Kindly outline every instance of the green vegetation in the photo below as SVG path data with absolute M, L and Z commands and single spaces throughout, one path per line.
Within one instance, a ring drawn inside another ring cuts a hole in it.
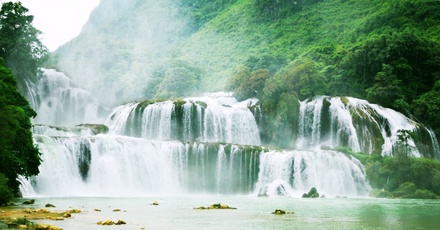
M 30 118 L 36 116 L 36 114 L 29 105 L 25 98 L 17 91 L 15 79 L 11 71 L 3 66 L 0 57 L 0 128 L 0 174 L 4 174 L 8 179 L 8 185 L 14 192 L 18 191 L 18 184 L 17 179 L 18 175 L 29 176 L 35 175 L 39 172 L 38 167 L 40 163 L 40 154 L 37 147 L 33 144 Z
M 46 47 L 42 45 L 42 44 L 38 37 L 42 33 L 32 25 L 33 20 L 33 16 L 27 15 L 28 9 L 22 6 L 21 2 L 7 2 L 2 4 L 0 12 L 0 57 L 2 57 L 4 61 L 4 65 L 12 70 L 17 79 L 18 86 L 25 89 L 25 81 L 28 80 L 35 82 L 37 77 L 37 70 L 47 58 L 49 53 Z
M 38 31 L 31 25 L 33 17 L 24 15 L 29 11 L 19 3 L 12 3 L 3 3 L 0 13 L 0 114 L 0 191 L 1 195 L 0 203 L 6 203 L 11 197 L 11 191 L 13 195 L 18 192 L 19 183 L 17 179 L 19 175 L 27 177 L 39 174 L 38 166 L 40 165 L 40 154 L 38 149 L 33 143 L 30 118 L 35 117 L 36 113 L 30 106 L 28 102 L 17 90 L 17 82 L 15 76 L 18 76 L 19 82 L 24 83 L 27 79 L 31 80 L 36 77 L 37 69 L 37 64 L 45 54 L 45 49 L 37 39 Z
M 251 87 L 243 87 L 251 85 L 254 80 L 251 73 L 262 69 L 273 68 L 267 64 L 258 65 L 258 69 L 253 69 L 253 63 L 246 62 L 245 66 L 239 68 L 248 72 L 238 71 L 229 79 L 227 89 L 232 90 L 239 100 L 246 96 L 256 96 L 262 100 L 262 105 L 274 103 L 270 99 L 283 93 L 287 93 L 301 100 L 317 95 L 352 96 L 367 99 L 371 102 L 395 109 L 407 114 L 414 114 L 425 123 L 434 128 L 439 135 L 438 106 L 440 100 L 438 84 L 440 64 L 439 22 L 440 18 L 437 13 L 440 9 L 439 2 L 418 0 L 388 1 L 355 1 L 351 0 L 339 1 L 298 1 L 298 8 L 284 1 L 258 1 L 254 2 L 256 12 L 251 14 L 255 21 L 249 22 L 247 36 L 258 34 L 260 39 L 250 38 L 253 42 L 253 52 L 260 56 L 281 57 L 291 62 L 277 67 L 275 73 L 258 82 L 260 94 L 252 95 Z M 270 119 L 277 110 L 265 108 L 265 115 Z M 215 26 L 224 27 L 225 21 L 217 23 L 214 19 Z M 255 60 L 254 55 L 249 55 L 247 60 Z M 293 99 L 285 103 L 294 103 Z M 265 122 L 272 123 L 274 119 Z
M 354 153 L 349 149 L 345 147 L 339 147 L 334 150 L 345 153 L 354 157 L 361 161 L 366 166 L 366 174 L 370 184 L 375 191 L 371 195 L 375 197 L 388 197 L 409 198 L 432 199 L 440 195 L 440 162 L 434 159 L 422 158 L 416 158 L 408 156 L 411 147 L 408 143 L 408 139 L 411 133 L 404 130 L 399 131 L 399 143 L 397 147 L 396 156 L 392 157 L 388 156 L 384 157 L 378 154 L 374 154 L 370 156 L 363 153 Z

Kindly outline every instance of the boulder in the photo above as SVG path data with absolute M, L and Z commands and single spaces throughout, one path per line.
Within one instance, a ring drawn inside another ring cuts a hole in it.
M 108 219 L 104 221 L 103 220 L 102 225 L 114 225 L 114 222 L 112 220 Z
M 48 208 L 51 207 L 55 207 L 55 205 L 48 203 L 44 206 Z
M 202 210 L 209 209 L 207 210 L 212 209 L 238 209 L 234 207 L 231 207 L 225 204 L 218 203 L 207 207 L 206 207 L 201 206 L 193 209 L 197 209 Z
M 301 196 L 304 198 L 318 198 L 320 197 L 318 191 L 317 193 L 317 189 L 314 187 L 313 186 L 307 194 L 305 193 Z
M 272 214 L 279 215 L 290 214 L 294 214 L 294 212 L 287 212 L 284 210 L 280 209 L 276 209 L 273 213 L 272 211 Z
M 116 225 L 121 225 L 126 224 L 126 222 L 122 220 L 118 220 L 115 224 Z
M 25 205 L 30 205 L 35 203 L 35 200 L 33 199 L 29 200 L 25 200 L 23 203 Z

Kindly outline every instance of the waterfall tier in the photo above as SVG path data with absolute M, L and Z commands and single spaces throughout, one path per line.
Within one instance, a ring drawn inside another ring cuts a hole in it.
M 72 86 L 69 78 L 63 73 L 50 69 L 43 69 L 37 86 L 28 85 L 30 93 L 29 92 L 28 98 L 38 115 L 34 120 L 33 123 L 38 124 L 42 124 L 62 126 L 71 126 L 87 122 L 92 123 L 102 123 L 104 120 L 102 115 L 106 112 L 106 108 L 100 105 L 99 101 L 89 92 L 83 89 Z
M 238 102 L 229 95 L 223 94 L 218 94 L 205 97 L 198 97 L 190 98 L 180 101 L 168 101 L 160 102 L 146 101 L 127 104 L 116 108 L 107 119 L 105 123 L 110 129 L 111 133 L 115 134 L 146 138 L 152 140 L 169 140 L 230 143 L 250 145 L 261 145 L 258 126 L 253 115 L 248 108 L 249 105 L 257 103 L 255 100 L 249 100 L 242 102 Z
M 327 195 L 365 196 L 369 189 L 362 167 L 357 160 L 353 160 L 341 153 L 330 151 L 321 152 L 301 151 L 275 151 L 255 146 L 243 146 L 227 144 L 163 141 L 158 141 L 122 136 L 105 135 L 85 136 L 64 136 L 52 137 L 44 135 L 34 135 L 43 153 L 40 174 L 27 183 L 32 185 L 35 194 L 50 196 L 124 196 L 155 194 L 209 193 L 214 194 L 243 194 L 288 195 L 295 196 L 308 190 L 313 186 Z M 26 191 L 30 194 L 28 185 Z
M 379 106 L 375 104 L 371 104 L 366 101 L 350 97 L 329 97 L 321 96 L 311 100 L 307 100 L 300 102 L 298 129 L 296 144 L 296 149 L 316 149 L 322 146 L 327 146 L 333 148 L 340 146 L 349 147 L 356 152 L 361 151 L 368 154 L 375 153 L 381 154 L 385 156 L 393 155 L 398 143 L 399 131 L 404 130 L 411 132 L 407 143 L 411 148 L 410 154 L 416 157 L 420 157 L 424 153 L 426 157 L 437 158 L 440 156 L 437 139 L 434 133 L 428 128 L 396 111 Z

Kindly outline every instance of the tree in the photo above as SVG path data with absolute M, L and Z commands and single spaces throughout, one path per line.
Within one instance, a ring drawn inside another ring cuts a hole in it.
M 24 88 L 26 79 L 30 79 L 32 81 L 36 82 L 37 71 L 42 62 L 47 59 L 49 52 L 45 46 L 41 42 L 38 37 L 42 33 L 32 25 L 33 20 L 33 16 L 27 15 L 28 9 L 22 6 L 21 2 L 7 2 L 2 5 L 0 12 L 0 55 L 4 60 L 4 65 L 11 70 L 17 78 L 19 87 Z
M 0 146 L 0 175 L 3 174 L 7 179 L 8 186 L 17 193 L 19 184 L 17 180 L 19 175 L 27 177 L 39 174 L 40 157 L 40 153 L 38 149 L 33 143 L 30 118 L 37 116 L 24 97 L 17 91 L 15 79 L 11 71 L 3 66 L 3 61 L 0 57 Z
M 269 70 L 265 69 L 259 69 L 252 72 L 250 68 L 246 66 L 239 66 L 236 71 L 232 77 L 228 79 L 226 90 L 232 91 L 234 93 L 234 97 L 241 101 L 250 98 L 254 97 L 263 98 L 263 90 L 265 86 L 266 80 L 271 77 Z
M 327 82 L 325 76 L 320 72 L 317 64 L 313 61 L 309 59 L 304 59 L 295 62 L 287 71 L 283 76 L 284 82 L 287 92 L 296 92 L 300 101 L 317 95 L 323 95 L 327 93 Z
M 367 94 L 367 99 L 371 102 L 375 103 L 379 103 L 386 107 L 391 107 L 392 103 L 396 100 L 400 99 L 402 96 L 401 80 L 399 80 L 393 72 L 393 67 L 387 64 L 383 64 L 382 71 L 377 73 L 374 79 L 375 81 L 374 85 L 366 90 Z

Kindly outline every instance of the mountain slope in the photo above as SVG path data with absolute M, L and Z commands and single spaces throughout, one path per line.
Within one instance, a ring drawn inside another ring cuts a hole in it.
M 257 0 L 173 1 L 103 0 L 91 15 L 81 34 L 53 54 L 55 67 L 67 73 L 75 83 L 96 93 L 100 99 L 108 104 L 116 104 L 124 101 L 156 97 L 166 98 L 196 94 L 200 92 L 224 90 L 227 80 L 236 73 L 237 67 L 244 65 L 252 70 L 268 69 L 271 76 L 281 75 L 305 60 L 312 60 L 318 72 L 324 76 L 326 87 L 322 93 L 337 95 L 350 95 L 367 98 L 367 89 L 374 86 L 376 74 L 384 70 L 382 64 L 390 65 L 396 73 L 396 65 L 402 65 L 392 60 L 409 57 L 379 51 L 374 49 L 390 50 L 397 46 L 392 52 L 400 52 L 401 47 L 419 42 L 418 46 L 428 45 L 428 50 L 421 50 L 427 63 L 418 64 L 406 59 L 403 64 L 431 69 L 425 76 L 426 85 L 420 86 L 412 97 L 398 95 L 389 102 L 401 99 L 410 104 L 418 94 L 431 90 L 428 86 L 433 84 L 435 68 L 439 66 L 436 60 L 440 32 L 439 3 L 435 1 L 410 0 L 386 2 L 382 1 L 329 0 L 317 1 L 297 1 L 295 5 L 286 0 Z M 291 92 L 300 97 L 314 96 L 314 92 L 302 95 L 297 92 Z M 361 53 L 370 53 L 369 58 L 362 57 Z M 387 60 L 379 55 L 393 56 Z M 418 73 L 411 72 L 409 78 Z M 108 89 L 112 89 L 112 94 L 108 95 Z

